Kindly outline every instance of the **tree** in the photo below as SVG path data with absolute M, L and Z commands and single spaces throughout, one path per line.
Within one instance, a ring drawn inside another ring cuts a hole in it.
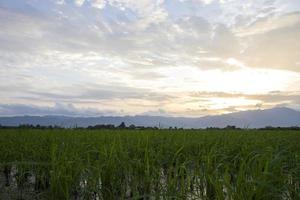
M 129 127 L 129 129 L 135 129 L 136 128 L 134 124 L 131 124 Z
M 126 128 L 126 126 L 124 122 L 123 122 L 117 127 L 122 129 Z

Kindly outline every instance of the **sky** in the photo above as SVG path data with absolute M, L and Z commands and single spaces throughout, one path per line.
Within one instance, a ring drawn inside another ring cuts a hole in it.
M 0 0 L 0 116 L 27 115 L 59 115 L 86 116 L 151 115 L 195 117 L 228 113 L 246 110 L 261 109 L 276 107 L 288 107 L 300 110 L 300 0 L 42 0 Z

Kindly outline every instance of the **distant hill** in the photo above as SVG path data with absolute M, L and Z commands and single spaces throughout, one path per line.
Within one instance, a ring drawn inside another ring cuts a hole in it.
M 21 124 L 29 124 L 36 125 L 38 124 L 44 126 L 55 125 L 65 127 L 82 127 L 93 126 L 97 124 L 108 124 L 119 125 L 122 121 L 127 125 L 133 124 L 139 126 L 159 126 L 165 128 L 171 127 L 196 128 L 217 127 L 222 128 L 228 125 L 244 128 L 244 127 L 253 128 L 260 128 L 268 126 L 279 127 L 300 126 L 300 112 L 289 108 L 281 107 L 279 108 L 275 108 L 263 110 L 257 110 L 245 111 L 227 114 L 212 116 L 208 116 L 196 118 L 172 117 L 150 116 L 135 116 L 113 117 L 78 117 L 56 116 L 26 116 L 4 117 L 0 117 L 0 124 L 6 126 L 17 126 Z

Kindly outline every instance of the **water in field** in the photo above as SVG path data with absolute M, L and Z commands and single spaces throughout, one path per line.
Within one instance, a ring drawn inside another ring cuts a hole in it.
M 122 199 L 282 199 L 299 199 L 299 182 L 300 172 L 299 150 L 300 132 L 282 131 L 185 131 L 113 131 L 59 130 L 49 131 L 27 130 L 1 130 L 0 135 L 1 164 L 0 183 L 0 199 Z

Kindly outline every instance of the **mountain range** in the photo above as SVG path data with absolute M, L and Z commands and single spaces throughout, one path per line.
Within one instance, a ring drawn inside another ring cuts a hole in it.
M 111 117 L 106 116 L 92 117 L 81 117 L 59 116 L 24 116 L 0 117 L 0 125 L 5 126 L 17 126 L 23 124 L 40 125 L 44 126 L 55 125 L 63 127 L 82 127 L 93 126 L 99 124 L 112 124 L 117 126 L 123 122 L 128 126 L 132 124 L 139 126 L 159 127 L 166 128 L 170 127 L 187 128 L 198 128 L 217 127 L 222 128 L 228 126 L 228 125 L 243 128 L 262 128 L 267 126 L 280 127 L 300 126 L 300 112 L 286 107 L 276 107 L 276 108 L 261 110 L 254 110 L 244 111 L 227 114 L 200 117 L 196 118 L 178 117 L 147 116 L 146 115 Z

